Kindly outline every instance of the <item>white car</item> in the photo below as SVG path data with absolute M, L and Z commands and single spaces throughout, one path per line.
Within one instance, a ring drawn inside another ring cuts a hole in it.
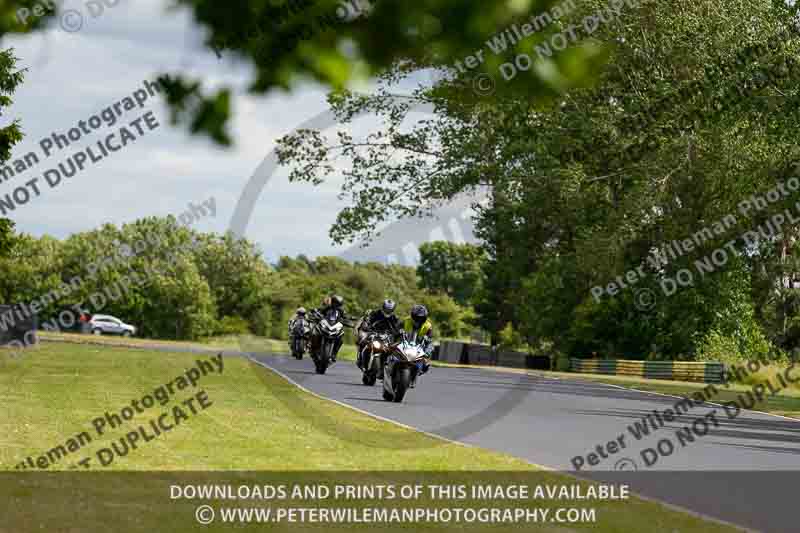
M 128 337 L 134 335 L 137 329 L 133 326 L 125 323 L 115 317 L 108 315 L 102 315 L 98 314 L 93 316 L 89 322 L 90 332 L 95 335 L 110 334 L 122 335 Z

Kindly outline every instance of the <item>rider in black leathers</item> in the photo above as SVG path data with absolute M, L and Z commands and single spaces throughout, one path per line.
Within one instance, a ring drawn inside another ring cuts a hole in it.
M 330 313 L 335 313 L 336 316 L 331 320 L 335 321 L 344 321 L 346 316 L 344 310 L 344 299 L 337 294 L 323 300 L 324 307 L 312 310 L 311 315 L 313 317 L 318 314 L 324 317 L 328 317 Z M 342 338 L 339 338 L 333 350 L 332 357 L 332 362 L 336 362 L 336 357 L 342 344 Z M 318 349 L 320 341 L 319 334 L 312 335 L 312 344 L 314 350 Z
M 359 357 L 359 367 L 361 367 L 360 354 L 369 335 L 373 333 L 386 333 L 391 335 L 394 340 L 402 331 L 402 323 L 395 314 L 396 304 L 392 299 L 386 299 L 381 308 L 372 311 L 365 315 L 358 329 L 358 336 L 356 341 Z M 383 364 L 383 355 L 381 358 L 381 373 Z

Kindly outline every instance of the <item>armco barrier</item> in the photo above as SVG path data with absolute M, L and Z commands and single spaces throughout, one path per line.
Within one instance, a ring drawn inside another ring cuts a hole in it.
M 439 355 L 439 361 L 450 363 L 460 363 L 463 350 L 464 343 L 452 341 L 444 341 L 440 344 Z
M 467 344 L 466 361 L 468 364 L 479 365 L 492 365 L 496 364 L 495 355 L 490 346 L 477 344 Z
M 463 364 L 517 368 L 524 368 L 550 370 L 550 358 L 546 356 L 533 356 L 526 353 L 507 350 L 493 351 L 491 346 L 482 344 L 465 343 L 456 341 L 442 341 L 439 347 L 439 361 L 455 364 Z
M 586 359 L 571 358 L 571 368 L 572 372 L 635 376 L 653 379 L 661 379 L 683 381 L 713 383 L 722 383 L 723 363 L 714 362 L 653 361 Z
M 527 355 L 526 353 L 510 351 L 498 351 L 496 366 L 516 368 L 527 368 Z
M 525 366 L 530 369 L 547 370 L 551 370 L 552 361 L 550 356 L 542 355 L 526 355 L 525 361 L 526 365 Z

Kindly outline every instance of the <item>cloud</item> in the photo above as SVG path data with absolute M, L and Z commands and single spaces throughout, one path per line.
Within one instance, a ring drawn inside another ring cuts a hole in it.
M 14 158 L 38 149 L 38 141 L 56 131 L 63 132 L 141 87 L 143 80 L 154 80 L 158 74 L 179 71 L 202 78 L 206 87 L 233 86 L 234 118 L 229 126 L 235 146 L 227 150 L 170 125 L 166 108 L 159 100 L 148 100 L 145 109 L 127 112 L 122 124 L 152 110 L 161 124 L 159 128 L 9 215 L 17 222 L 18 229 L 31 234 L 63 237 L 108 223 L 122 224 L 142 217 L 182 213 L 188 202 L 199 202 L 213 195 L 217 201 L 217 218 L 204 220 L 197 229 L 220 232 L 226 231 L 243 188 L 279 138 L 328 108 L 323 88 L 309 83 L 299 86 L 291 93 L 276 91 L 265 96 L 252 96 L 246 90 L 252 68 L 226 56 L 221 62 L 212 51 L 201 46 L 207 31 L 194 25 L 191 13 L 184 8 L 167 10 L 165 0 L 141 0 L 119 3 L 94 18 L 82 0 L 65 0 L 63 9 L 78 9 L 84 16 L 82 31 L 70 33 L 61 30 L 55 20 L 48 31 L 4 38 L 2 47 L 14 47 L 22 66 L 29 69 L 6 118 L 20 118 L 26 138 L 14 151 Z M 281 255 L 335 255 L 347 247 L 333 247 L 327 233 L 344 203 L 337 198 L 341 181 L 334 178 L 321 187 L 288 183 L 288 170 L 281 169 L 259 198 L 246 237 L 258 243 L 271 262 Z M 73 152 L 62 151 L 18 177 L 0 184 L 0 198 L 35 176 Z M 74 144 L 76 150 L 92 145 L 102 137 L 99 131 Z M 366 118 L 350 128 L 357 134 L 371 125 Z
M 201 230 L 224 232 L 244 184 L 278 139 L 308 118 L 327 108 L 324 90 L 314 85 L 303 86 L 291 94 L 276 92 L 265 97 L 249 95 L 245 89 L 250 67 L 217 58 L 213 52 L 202 47 L 204 30 L 195 26 L 187 10 L 165 11 L 165 1 L 139 0 L 107 8 L 100 18 L 91 18 L 83 2 L 64 1 L 64 9 L 79 9 L 84 15 L 84 28 L 72 34 L 59 29 L 56 22 L 45 32 L 4 38 L 2 47 L 13 47 L 22 67 L 29 68 L 24 85 L 14 94 L 14 103 L 6 117 L 20 119 L 26 138 L 14 151 L 15 159 L 31 151 L 42 154 L 37 142 L 55 131 L 64 132 L 140 87 L 144 79 L 154 79 L 159 73 L 181 71 L 201 76 L 210 87 L 229 85 L 235 88 L 235 117 L 230 126 L 235 145 L 232 149 L 220 148 L 204 138 L 191 137 L 184 129 L 171 127 L 162 101 L 149 100 L 145 109 L 127 112 L 123 124 L 152 109 L 162 126 L 130 145 L 11 213 L 20 231 L 64 237 L 74 232 L 89 230 L 108 222 L 119 224 L 147 216 L 182 213 L 187 203 L 215 196 L 218 203 L 218 218 L 202 222 Z M 309 186 L 290 184 L 284 179 L 261 198 L 247 237 L 259 243 L 268 258 L 275 260 L 279 254 L 332 254 L 327 232 L 338 208 L 331 190 L 319 191 Z M 70 147 L 0 186 L 1 197 L 72 153 Z M 76 151 L 91 145 L 102 137 L 97 131 L 75 143 Z

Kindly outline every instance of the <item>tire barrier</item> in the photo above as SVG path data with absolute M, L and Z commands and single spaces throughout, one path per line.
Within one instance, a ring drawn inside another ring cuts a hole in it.
M 715 362 L 652 361 L 601 359 L 585 359 L 571 358 L 570 370 L 574 372 L 610 375 L 623 375 L 657 379 L 694 382 L 700 382 L 717 384 L 723 382 L 724 363 Z
M 492 350 L 491 346 L 483 344 L 476 344 L 453 341 L 443 341 L 439 347 L 439 361 L 454 364 L 462 364 L 516 368 L 524 368 L 546 370 L 550 370 L 550 356 L 534 356 L 526 353 L 507 350 Z
M 38 317 L 34 314 L 27 315 L 18 309 L 15 311 L 14 305 L 0 305 L 0 346 L 6 346 L 12 343 L 9 347 L 17 348 L 35 345 L 39 342 L 37 333 L 38 327 Z

